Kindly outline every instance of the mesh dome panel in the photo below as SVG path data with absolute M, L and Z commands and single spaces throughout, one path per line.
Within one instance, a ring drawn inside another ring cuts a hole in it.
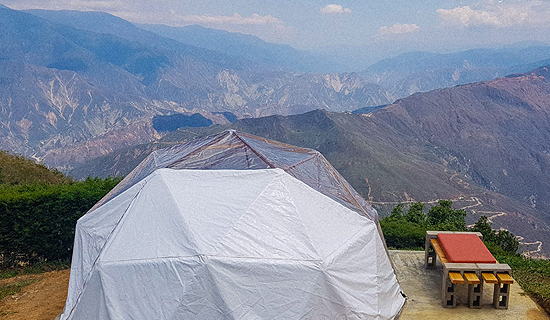
M 274 168 L 281 168 L 294 177 L 302 181 L 314 189 L 355 211 L 366 215 L 373 220 L 377 220 L 377 213 L 349 184 L 318 151 L 286 144 L 233 130 L 228 130 L 217 134 L 194 140 L 190 142 L 154 151 L 145 159 L 110 192 L 93 207 L 90 211 L 94 210 L 126 190 L 159 168 L 169 168 L 178 170 L 195 169 L 215 170 L 220 169 L 247 170 Z

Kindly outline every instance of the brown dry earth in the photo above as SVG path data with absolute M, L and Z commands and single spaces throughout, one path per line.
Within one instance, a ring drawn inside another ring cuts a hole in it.
M 442 308 L 439 301 L 440 275 L 441 270 L 425 270 L 423 263 L 424 253 L 411 251 L 390 251 L 390 255 L 395 264 L 397 276 L 403 289 L 409 297 L 400 319 L 407 320 L 421 320 L 460 319 L 469 320 L 476 319 L 485 320 L 494 319 L 505 320 L 510 319 L 549 320 L 548 315 L 534 302 L 527 296 L 523 292 L 517 284 L 512 285 L 510 308 L 506 310 L 495 310 L 490 305 L 490 301 L 486 301 L 487 305 L 482 309 L 470 309 L 462 305 L 453 309 Z M 0 320 L 20 320 L 24 319 L 41 320 L 52 320 L 62 312 L 66 298 L 69 279 L 69 269 L 60 271 L 55 271 L 39 275 L 28 275 L 4 280 L 0 280 L 0 284 L 7 284 L 15 281 L 34 280 L 39 281 L 23 288 L 19 294 L 8 296 L 0 302 Z
M 65 302 L 67 294 L 69 278 L 69 269 L 60 271 L 54 271 L 38 275 L 28 275 L 2 280 L 0 283 L 5 284 L 18 281 L 41 279 L 37 282 L 22 288 L 21 292 L 15 295 L 5 297 L 0 303 L 0 320 L 53 320 L 56 316 L 62 312 Z

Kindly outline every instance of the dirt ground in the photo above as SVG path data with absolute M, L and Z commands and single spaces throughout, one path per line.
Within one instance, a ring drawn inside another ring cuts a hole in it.
M 58 314 L 62 312 L 66 299 L 69 279 L 69 269 L 66 270 L 50 272 L 38 275 L 28 275 L 2 280 L 1 283 L 9 283 L 15 281 L 19 281 L 35 279 L 39 281 L 22 288 L 21 292 L 15 295 L 5 297 L 0 303 L 0 320 L 26 320 L 30 319 L 37 320 L 53 320 Z
M 496 310 L 490 305 L 490 301 L 486 301 L 483 309 L 470 309 L 463 305 L 452 309 L 442 308 L 439 302 L 440 274 L 441 270 L 426 270 L 423 265 L 424 253 L 407 251 L 391 251 L 390 255 L 395 264 L 397 276 L 403 289 L 408 297 L 401 319 L 406 320 L 475 319 L 497 319 L 502 320 L 511 319 L 550 320 L 546 313 L 524 293 L 517 284 L 512 285 L 512 294 L 510 298 L 510 308 L 506 310 Z M 0 303 L 0 320 L 21 320 L 25 319 L 42 320 L 52 320 L 62 312 L 66 298 L 69 279 L 69 270 L 55 271 L 38 275 L 28 275 L 4 280 L 0 280 L 1 285 L 15 281 L 34 280 L 38 281 L 23 288 L 19 294 L 5 297 Z M 484 297 L 485 301 L 491 298 Z

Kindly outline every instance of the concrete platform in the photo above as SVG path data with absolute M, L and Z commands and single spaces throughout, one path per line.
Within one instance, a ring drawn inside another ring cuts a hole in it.
M 407 297 L 407 301 L 400 319 L 405 320 L 429 320 L 452 319 L 483 320 L 487 319 L 512 320 L 524 319 L 535 320 L 550 320 L 546 312 L 524 293 L 519 284 L 515 283 L 511 286 L 509 309 L 505 310 L 499 310 L 492 307 L 492 296 L 493 290 L 492 285 L 486 286 L 482 301 L 483 309 L 471 309 L 466 306 L 467 285 L 459 286 L 459 296 L 464 299 L 457 301 L 459 305 L 455 308 L 442 308 L 440 300 L 440 295 L 442 276 L 442 267 L 439 260 L 436 269 L 426 269 L 424 262 L 424 251 L 412 251 L 390 250 L 390 256 L 393 261 L 399 282 Z

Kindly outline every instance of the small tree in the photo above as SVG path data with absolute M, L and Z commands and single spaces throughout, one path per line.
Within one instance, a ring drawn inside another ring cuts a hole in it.
M 506 252 L 516 254 L 519 248 L 519 242 L 513 234 L 506 230 L 501 230 L 496 233 L 495 241 L 493 242 Z
M 435 206 L 430 209 L 427 215 L 427 223 L 436 230 L 462 231 L 466 230 L 465 223 L 466 212 L 463 210 L 458 210 L 452 209 L 452 201 L 446 200 L 440 200 L 438 205 Z
M 410 222 L 419 224 L 423 225 L 425 222 L 426 218 L 426 214 L 424 214 L 423 210 L 424 208 L 424 204 L 420 202 L 417 202 L 412 204 L 407 213 L 405 216 L 406 220 Z
M 392 210 L 390 216 L 393 219 L 401 219 L 403 216 L 403 210 L 404 204 L 402 203 L 398 203 Z
M 492 225 L 488 222 L 488 218 L 484 215 L 480 217 L 480 218 L 469 231 L 475 232 L 479 232 L 483 235 L 483 239 L 486 241 L 491 240 L 494 235 L 494 231 L 491 226 Z
M 481 216 L 479 220 L 475 224 L 469 231 L 482 233 L 485 243 L 489 243 L 499 248 L 508 253 L 516 254 L 519 248 L 519 242 L 513 234 L 506 230 L 496 231 L 492 229 L 492 224 L 488 220 L 487 216 Z

